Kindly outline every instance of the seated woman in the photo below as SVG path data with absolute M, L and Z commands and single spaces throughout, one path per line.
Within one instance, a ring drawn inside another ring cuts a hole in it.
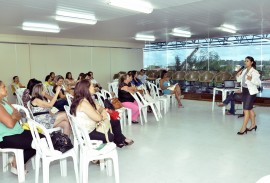
M 0 135 L 0 148 L 8 148 L 23 149 L 24 159 L 24 164 L 26 164 L 28 160 L 36 154 L 36 150 L 35 150 L 31 147 L 32 139 L 33 141 L 32 136 L 30 131 L 28 130 L 23 130 L 20 125 L 18 121 L 21 119 L 20 113 L 10 104 L 6 101 L 4 99 L 7 95 L 7 89 L 5 85 L 1 80 L 0 82 Z M 10 160 L 11 168 L 11 172 L 15 174 L 17 174 L 16 163 L 15 158 L 14 158 Z
M 44 86 L 47 88 L 50 86 L 51 86 L 52 82 L 52 79 L 50 75 L 47 75 L 45 78 Z
M 102 140 L 104 144 L 107 142 L 105 134 L 97 131 L 96 128 L 97 123 L 101 123 L 106 120 L 109 120 L 105 109 L 97 104 L 96 105 L 92 99 L 91 94 L 95 93 L 94 85 L 87 80 L 83 80 L 77 83 L 75 87 L 75 95 L 71 107 L 71 114 L 77 117 L 79 125 L 84 128 L 88 130 L 89 134 L 91 140 Z M 118 120 L 111 120 L 110 122 L 112 129 L 113 134 L 108 131 L 107 136 L 110 142 L 114 141 L 114 142 L 118 147 L 122 147 L 125 145 L 130 145 L 134 142 L 132 140 L 128 139 L 122 134 L 121 130 L 120 121 Z
M 132 87 L 130 81 L 131 83 L 132 78 L 131 74 L 125 74 L 121 76 L 119 80 L 118 93 L 118 98 L 120 102 L 121 102 L 123 106 L 132 110 L 132 123 L 138 123 L 137 118 L 138 120 L 139 112 L 139 108 L 137 103 L 133 97 L 130 93 L 134 93 L 137 91 L 136 87 Z
M 128 74 L 129 74 L 133 77 L 132 78 L 131 84 L 137 87 L 138 87 L 143 84 L 139 78 L 138 80 L 138 75 L 137 71 L 133 70 L 134 71 L 129 71 Z
M 61 89 L 57 99 L 65 99 L 66 101 L 66 97 L 65 92 L 67 92 L 71 94 L 72 96 L 74 92 L 74 90 L 73 92 L 69 86 L 65 86 L 63 85 L 64 83 L 64 78 L 60 75 L 58 75 L 55 80 L 55 84 L 52 91 L 55 93 L 56 92 L 56 88 L 59 86 Z
M 87 74 L 81 73 L 80 73 L 77 79 L 76 83 L 80 82 L 80 81 L 85 79 L 86 75 Z
M 64 81 L 66 86 L 70 87 L 71 89 L 73 86 L 73 89 L 76 84 L 76 82 L 73 78 L 71 72 L 67 72 L 66 75 L 65 81 Z
M 21 84 L 18 76 L 14 76 L 13 79 L 13 83 L 12 81 L 11 87 L 13 95 L 17 95 L 15 93 L 17 89 L 21 88 L 25 88 L 26 87 Z
M 61 89 L 59 86 L 56 88 L 56 92 L 54 97 L 48 102 L 46 98 L 45 97 L 45 92 L 43 84 L 39 83 L 41 84 L 36 84 L 33 88 L 31 101 L 31 105 L 32 111 L 36 121 L 41 124 L 45 126 L 48 129 L 55 127 L 61 127 L 63 130 L 64 134 L 70 135 L 70 127 L 69 122 L 67 116 L 65 112 L 60 112 L 53 114 L 51 111 L 51 109 L 55 103 L 59 94 Z
M 170 89 L 171 87 L 171 83 L 170 83 L 168 75 L 166 70 L 162 70 L 161 75 L 160 83 L 160 87 L 162 90 L 163 94 L 175 94 L 176 99 L 178 102 L 178 106 L 179 108 L 183 107 L 182 103 L 181 102 L 181 89 L 179 85 L 177 83 L 174 88 Z

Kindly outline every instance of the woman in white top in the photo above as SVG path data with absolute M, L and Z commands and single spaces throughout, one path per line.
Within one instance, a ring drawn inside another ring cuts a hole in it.
M 242 135 L 248 131 L 250 131 L 255 130 L 256 132 L 257 126 L 255 120 L 255 113 L 253 109 L 253 105 L 256 98 L 256 94 L 260 91 L 257 90 L 261 83 L 260 79 L 260 75 L 258 71 L 256 69 L 256 62 L 255 62 L 253 57 L 247 56 L 245 59 L 245 63 L 246 69 L 240 72 L 236 75 L 237 82 L 241 82 L 243 96 L 242 96 L 244 115 L 244 121 L 242 126 L 240 130 L 237 134 Z M 249 121 L 249 119 L 251 120 L 251 124 L 250 128 L 246 128 Z
M 109 130 L 106 135 L 97 131 L 96 126 L 97 124 L 102 125 L 102 123 L 107 123 L 104 121 L 109 120 L 106 110 L 102 107 L 94 103 L 93 99 L 90 95 L 95 93 L 95 89 L 92 83 L 88 80 L 82 80 L 76 84 L 74 94 L 74 98 L 72 102 L 71 109 L 71 114 L 75 115 L 78 119 L 78 125 L 82 127 L 88 131 L 91 140 L 102 140 L 105 144 L 109 140 L 110 142 L 114 141 L 118 147 L 122 147 L 125 145 L 130 145 L 134 142 L 132 140 L 128 139 L 122 134 L 121 130 L 120 121 L 118 120 L 110 120 L 111 125 L 113 134 Z M 107 140 L 106 138 L 107 135 Z

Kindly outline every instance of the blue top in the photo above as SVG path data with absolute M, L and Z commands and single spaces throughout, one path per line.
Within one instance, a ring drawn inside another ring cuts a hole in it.
M 24 131 L 18 121 L 13 128 L 9 128 L 5 126 L 1 121 L 0 123 L 0 142 L 4 141 L 3 140 L 3 137 L 8 136 L 17 135 L 15 134 L 20 134 Z M 7 104 L 4 100 L 2 100 L 3 104 L 2 102 L 1 104 L 10 115 L 14 112 L 13 111 L 12 107 Z
M 162 90 L 163 94 L 171 94 L 171 90 L 167 89 L 163 89 L 165 90 Z M 161 84 L 165 87 L 168 87 L 170 82 L 169 81 L 165 81 Z
M 131 84 L 135 85 L 137 87 L 143 84 L 140 79 L 137 78 L 137 81 L 133 79 L 131 82 Z

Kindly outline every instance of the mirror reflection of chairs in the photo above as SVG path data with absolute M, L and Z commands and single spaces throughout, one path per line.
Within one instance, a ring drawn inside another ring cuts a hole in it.
M 214 78 L 214 74 L 213 73 L 209 71 L 207 71 L 203 72 L 199 77 L 199 80 L 201 88 L 201 91 L 203 91 L 203 86 L 205 83 L 205 91 L 210 93 L 209 89 L 210 87 L 210 83 L 212 83 Z
M 189 71 L 185 76 L 185 80 L 189 83 L 188 86 L 189 86 L 188 88 L 189 92 L 194 92 L 192 93 L 196 92 L 196 83 L 199 79 L 199 72 L 195 71 Z

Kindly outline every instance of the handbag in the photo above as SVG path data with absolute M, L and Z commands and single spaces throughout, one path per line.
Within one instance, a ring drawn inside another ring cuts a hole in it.
M 114 120 L 120 120 L 119 112 L 114 110 L 108 109 L 106 109 L 107 113 L 109 114 L 111 119 Z
M 73 148 L 73 146 L 70 139 L 67 135 L 62 133 L 63 132 L 55 131 L 50 134 L 54 149 L 59 151 L 63 153 L 64 153 L 69 150 Z
M 110 142 L 108 138 L 108 135 L 109 129 L 112 134 L 111 123 L 110 125 L 110 120 L 106 119 L 104 119 L 104 120 L 98 123 L 96 123 L 96 131 L 104 134 L 107 142 Z
M 113 98 L 111 101 L 111 102 L 115 109 L 119 109 L 123 107 L 122 103 L 117 99 L 119 98 Z

